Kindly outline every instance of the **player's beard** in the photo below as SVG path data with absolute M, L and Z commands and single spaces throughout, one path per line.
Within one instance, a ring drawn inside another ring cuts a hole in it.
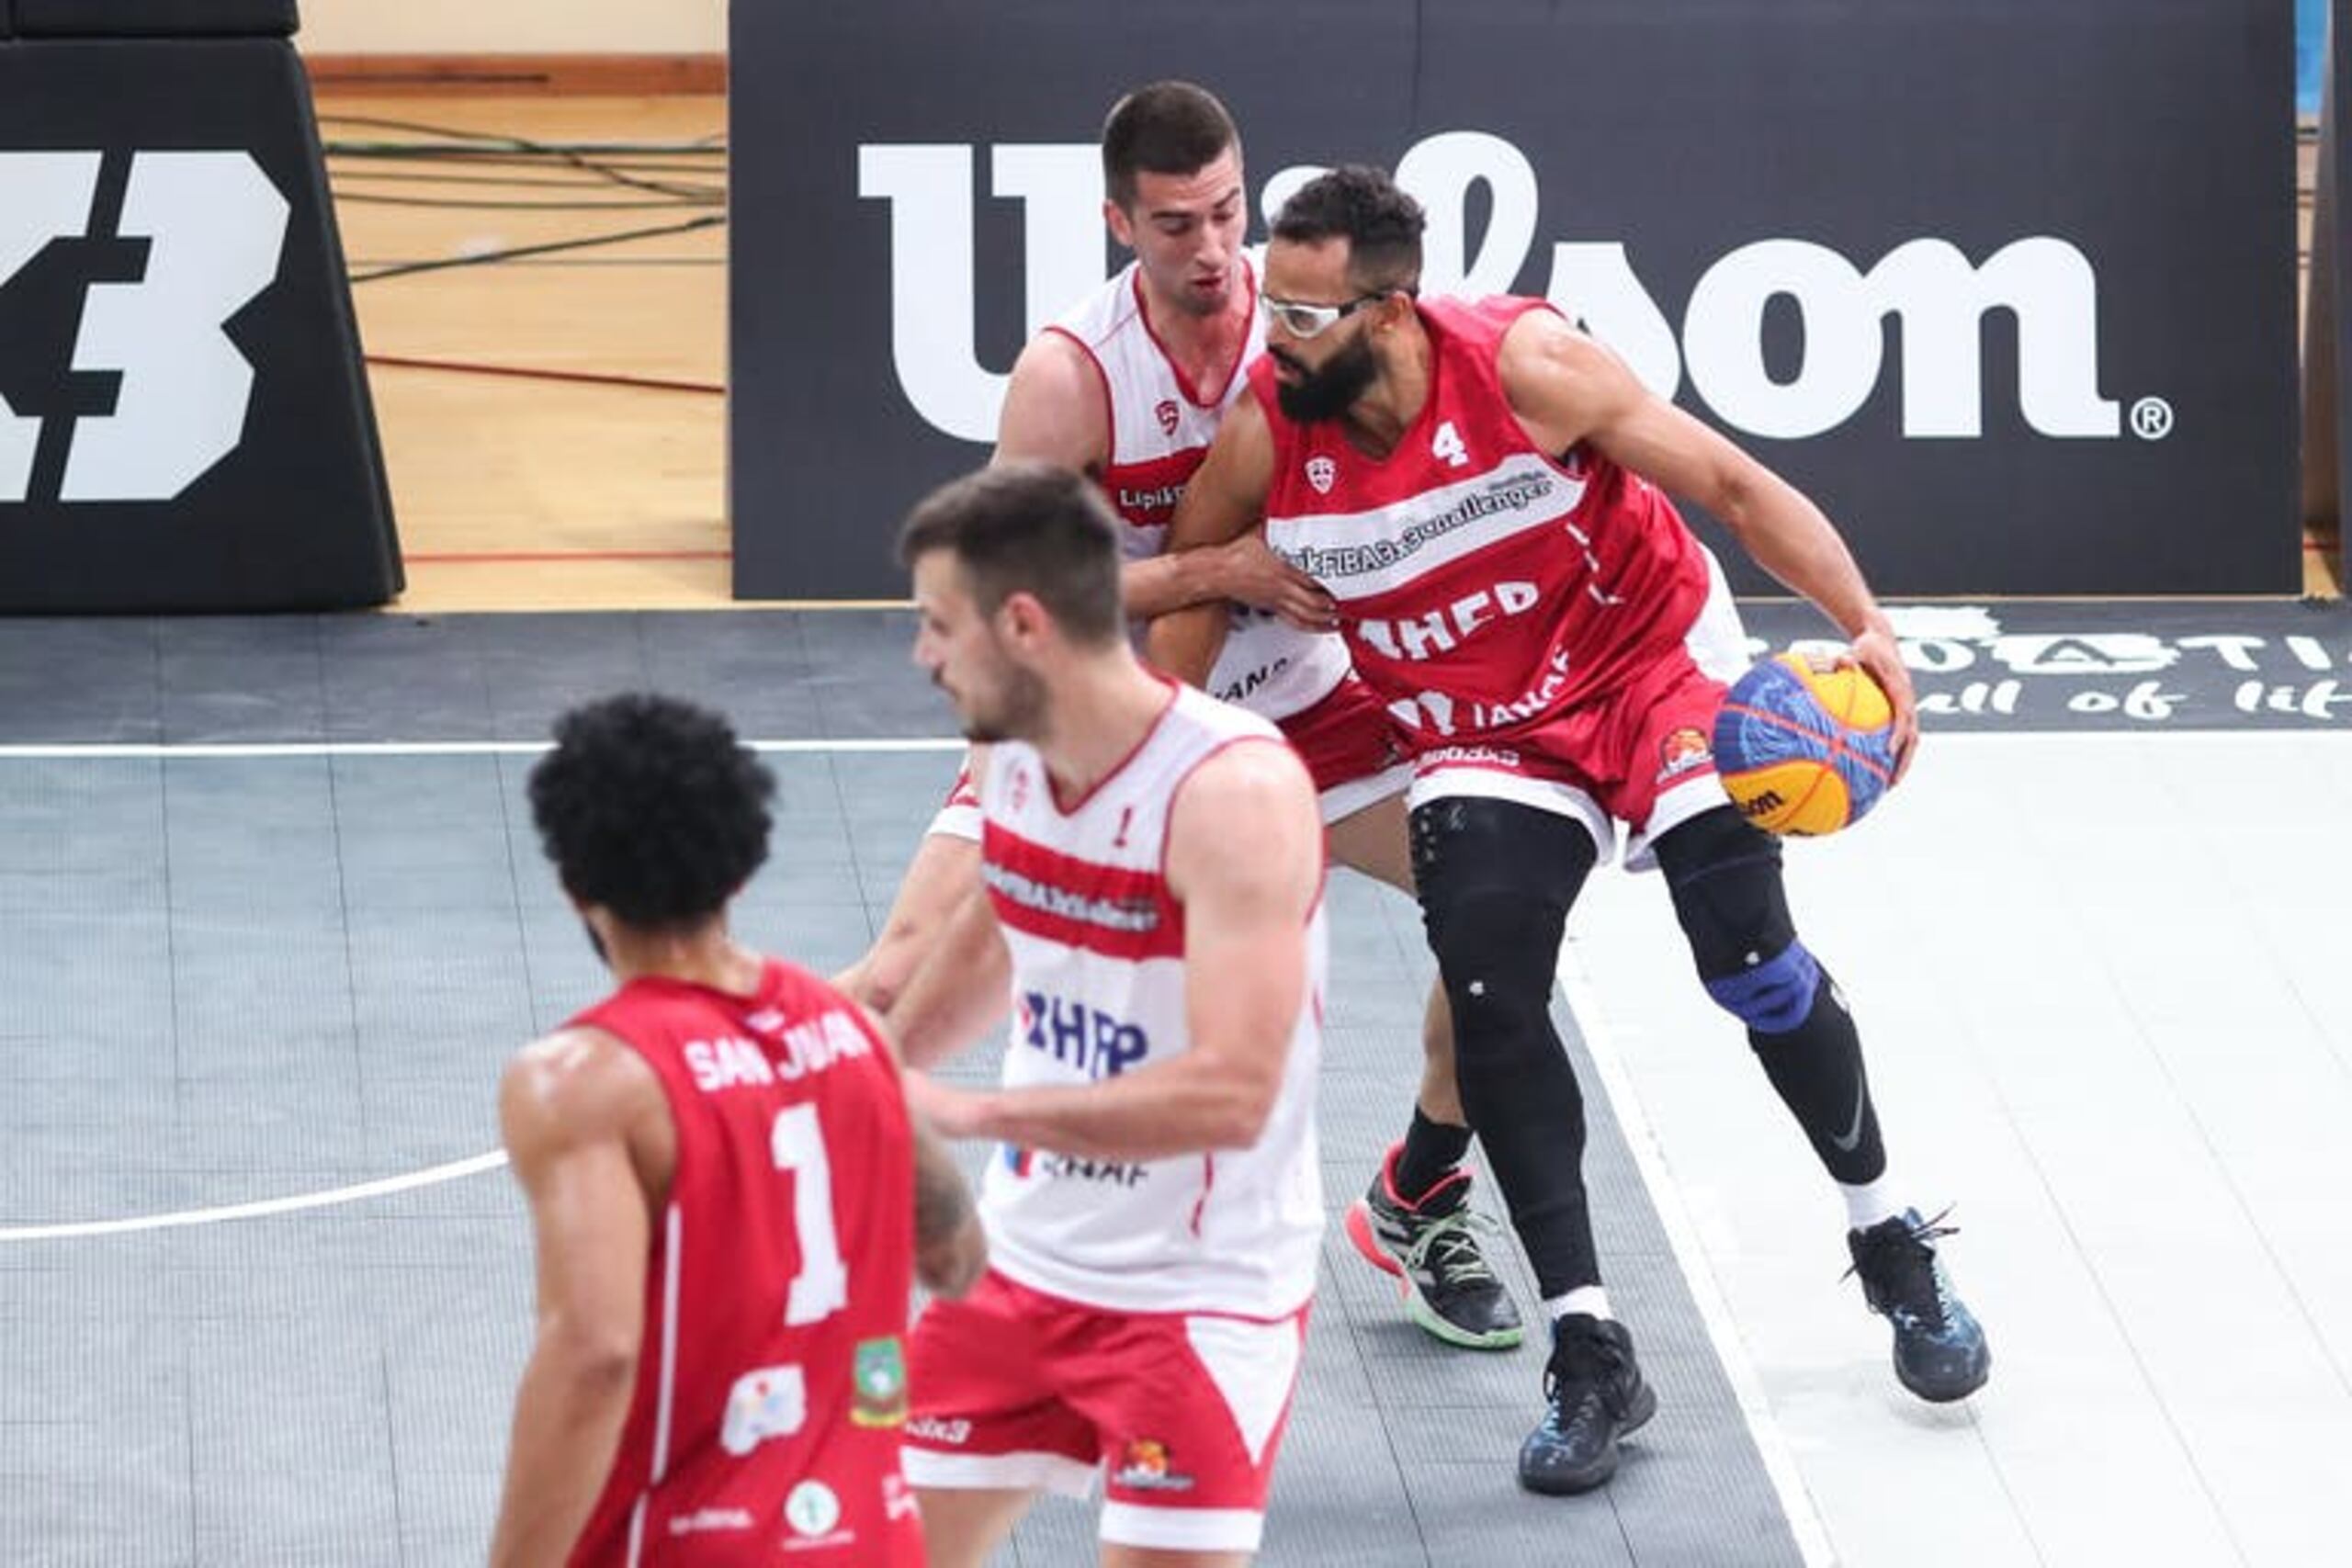
M 1046 705 L 1045 680 L 1035 672 L 1009 662 L 1005 665 L 1001 684 L 993 700 L 985 706 L 974 703 L 961 714 L 964 738 L 977 744 L 992 744 L 1012 739 L 1030 740 L 1040 735 Z
M 1295 383 L 1276 379 L 1277 402 L 1284 416 L 1298 423 L 1317 423 L 1340 418 L 1374 384 L 1379 367 L 1369 335 L 1360 335 L 1347 347 L 1335 353 L 1318 370 L 1302 370 Z

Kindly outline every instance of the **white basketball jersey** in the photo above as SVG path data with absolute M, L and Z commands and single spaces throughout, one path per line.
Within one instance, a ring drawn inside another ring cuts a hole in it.
M 984 881 L 1013 959 L 1012 1020 L 1001 1081 L 1008 1087 L 1093 1083 L 1182 1055 L 1189 1046 L 1185 1004 L 1184 908 L 1172 897 L 1163 874 L 1170 808 L 1190 773 L 1217 750 L 1242 740 L 1281 740 L 1270 723 L 1182 688 L 1135 753 L 1080 803 L 1057 804 L 1043 761 L 1031 746 L 1010 741 L 993 748 L 982 784 Z M 1292 1313 L 1312 1295 L 1323 1217 L 1313 1108 L 1327 961 L 1326 919 L 1319 899 L 1307 928 L 1308 987 L 1291 1032 L 1283 1089 L 1258 1143 L 1250 1148 L 1137 1163 L 1088 1160 L 1004 1145 L 990 1161 L 981 1190 L 993 1265 L 1022 1284 L 1066 1299 L 1125 1311 L 1206 1311 L 1270 1317 Z
M 1048 329 L 1062 333 L 1086 353 L 1101 377 L 1108 411 L 1109 450 L 1100 481 L 1121 521 L 1121 550 L 1127 560 L 1153 558 L 1165 550 L 1168 526 L 1185 486 L 1203 459 L 1225 412 L 1246 392 L 1248 366 L 1263 352 L 1262 324 L 1255 310 L 1256 273 L 1246 260 L 1241 267 L 1251 305 L 1248 342 L 1224 386 L 1197 388 L 1176 368 L 1156 337 L 1143 308 L 1140 270 L 1132 263 Z M 1273 720 L 1287 717 L 1314 705 L 1337 686 L 1349 669 L 1347 650 L 1339 635 L 1301 632 L 1269 613 L 1234 604 L 1226 642 L 1205 689 Z

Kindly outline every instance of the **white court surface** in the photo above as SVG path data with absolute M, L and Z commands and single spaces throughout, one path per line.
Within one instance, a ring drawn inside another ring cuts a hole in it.
M 1659 879 L 1598 870 L 1571 921 L 1563 975 L 1582 981 L 1588 1027 L 1656 1138 L 1649 1166 L 1670 1184 L 1713 1283 L 1836 1560 L 1859 1566 L 2352 1564 L 2342 1512 L 2352 1496 L 2352 737 L 2311 732 L 1929 736 L 1912 776 L 1848 835 L 1790 843 L 1786 856 L 1796 922 L 1855 1008 L 1895 1171 L 1925 1212 L 1955 1201 L 1945 1255 L 1995 1349 L 1990 1385 L 1962 1407 L 1931 1408 L 1903 1394 L 1885 1365 L 1883 1325 L 1862 1314 L 1841 1247 L 1842 1208 L 1728 1019 L 1700 990 Z

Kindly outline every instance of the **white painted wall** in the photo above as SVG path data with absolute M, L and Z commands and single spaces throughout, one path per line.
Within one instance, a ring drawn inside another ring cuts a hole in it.
M 300 47 L 311 53 L 565 53 L 595 52 L 697 53 L 724 51 L 727 0 L 300 0 Z M 751 0 L 756 4 L 786 4 L 793 0 Z

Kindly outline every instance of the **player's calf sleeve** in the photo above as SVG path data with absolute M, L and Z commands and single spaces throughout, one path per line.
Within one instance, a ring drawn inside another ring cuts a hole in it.
M 1869 1089 L 1858 1032 L 1837 985 L 1823 972 L 1808 1014 L 1795 1028 L 1773 1034 L 1751 1027 L 1747 1036 L 1774 1088 L 1795 1117 L 1825 1168 L 1836 1180 L 1849 1185 L 1867 1184 L 1883 1173 L 1886 1162 L 1878 1118 Z
M 1549 1016 L 1551 987 L 1566 912 L 1595 859 L 1590 837 L 1575 822 L 1504 801 L 1443 800 L 1415 811 L 1416 869 L 1428 937 L 1440 966 L 1454 1021 L 1456 1073 L 1466 1114 L 1481 1142 L 1545 1298 L 1600 1281 L 1580 1162 L 1586 1134 L 1581 1090 Z
M 1725 808 L 1686 822 L 1658 840 L 1657 854 L 1701 976 L 1713 1000 L 1741 1020 L 1768 1077 L 1834 1179 L 1849 1185 L 1872 1181 L 1884 1170 L 1884 1151 L 1854 1022 L 1836 983 L 1797 936 L 1785 899 L 1778 842 Z

